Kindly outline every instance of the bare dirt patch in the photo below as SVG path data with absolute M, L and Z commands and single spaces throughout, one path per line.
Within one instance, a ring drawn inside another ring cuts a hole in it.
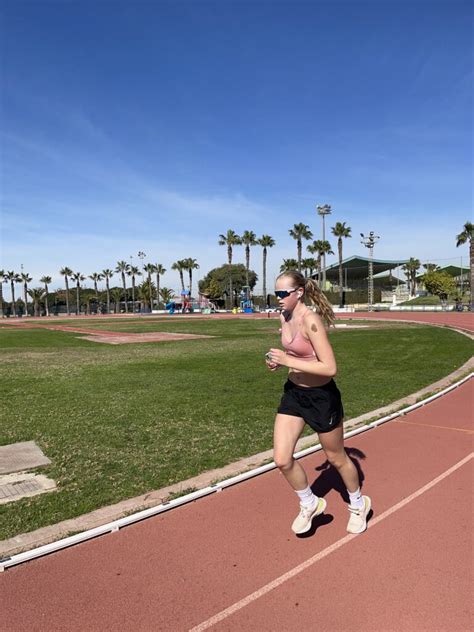
M 89 341 L 116 345 L 123 344 L 151 342 L 157 342 L 174 341 L 205 338 L 212 338 L 215 336 L 192 334 L 160 332 L 136 333 L 122 333 L 111 331 L 64 325 L 60 325 L 29 323 L 24 328 L 31 329 L 45 329 L 49 330 L 83 334 L 88 334 L 80 338 Z
M 185 334 L 161 332 L 156 332 L 133 334 L 119 334 L 115 332 L 101 332 L 101 335 L 92 335 L 80 337 L 82 338 L 93 342 L 111 344 L 115 345 L 131 343 L 157 342 L 174 341 L 205 338 L 212 338 L 215 336 L 191 334 Z

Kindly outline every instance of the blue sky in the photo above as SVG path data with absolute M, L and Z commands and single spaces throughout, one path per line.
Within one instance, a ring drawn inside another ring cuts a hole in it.
M 147 261 L 162 263 L 168 270 L 176 259 L 194 256 L 201 266 L 197 277 L 226 261 L 226 248 L 217 245 L 218 235 L 229 229 L 271 234 L 277 245 L 269 251 L 268 274 L 271 282 L 284 257 L 296 257 L 296 244 L 287 231 L 295 222 L 307 223 L 317 238 L 321 238 L 321 223 L 315 212 L 316 204 L 332 204 L 333 212 L 326 226 L 345 220 L 355 235 L 344 242 L 344 256 L 367 254 L 357 235 L 373 230 L 381 236 L 374 255 L 383 259 L 419 258 L 444 264 L 468 261 L 468 247 L 455 248 L 455 236 L 472 216 L 472 84 L 471 3 L 459 1 L 293 2 L 155 2 L 75 1 L 23 2 L 3 2 L 2 23 L 2 183 L 2 268 L 28 271 L 34 278 L 33 287 L 44 273 L 53 277 L 53 289 L 63 284 L 57 271 L 66 265 L 87 275 L 132 257 L 137 266 L 139 249 L 147 254 Z M 261 277 L 261 248 L 254 248 L 251 264 Z M 178 290 L 177 276 L 167 272 L 163 284 Z M 235 262 L 244 261 L 243 248 L 235 248 Z

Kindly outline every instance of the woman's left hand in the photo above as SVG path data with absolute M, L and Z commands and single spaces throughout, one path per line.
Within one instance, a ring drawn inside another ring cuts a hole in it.
M 279 349 L 275 349 L 271 348 L 269 353 L 271 354 L 271 361 L 281 366 L 288 366 L 288 358 L 287 354 L 283 351 Z

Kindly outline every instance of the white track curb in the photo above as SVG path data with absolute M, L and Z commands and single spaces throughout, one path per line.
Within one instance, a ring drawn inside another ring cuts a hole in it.
M 244 481 L 276 468 L 275 462 L 267 464 L 175 499 L 116 520 L 92 529 L 59 540 L 13 556 L 0 559 L 0 573 L 7 568 L 54 552 L 80 543 L 107 533 L 117 532 L 121 528 L 155 515 L 159 514 L 216 492 L 220 492 L 227 487 Z M 462 379 L 430 397 L 361 427 L 343 434 L 346 439 L 371 429 L 425 405 L 460 386 L 474 376 L 474 371 Z M 293 454 L 295 458 L 300 458 L 321 450 L 321 445 L 315 445 Z

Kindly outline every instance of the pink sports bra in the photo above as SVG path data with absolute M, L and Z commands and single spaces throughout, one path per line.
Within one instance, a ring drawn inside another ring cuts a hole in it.
M 283 333 L 283 329 L 282 327 L 281 336 L 282 346 L 283 346 L 287 354 L 298 358 L 298 359 L 310 361 L 316 359 L 316 354 L 310 341 L 302 335 L 302 333 L 298 330 L 289 344 L 284 338 Z M 307 312 L 306 312 L 302 320 L 303 320 Z

